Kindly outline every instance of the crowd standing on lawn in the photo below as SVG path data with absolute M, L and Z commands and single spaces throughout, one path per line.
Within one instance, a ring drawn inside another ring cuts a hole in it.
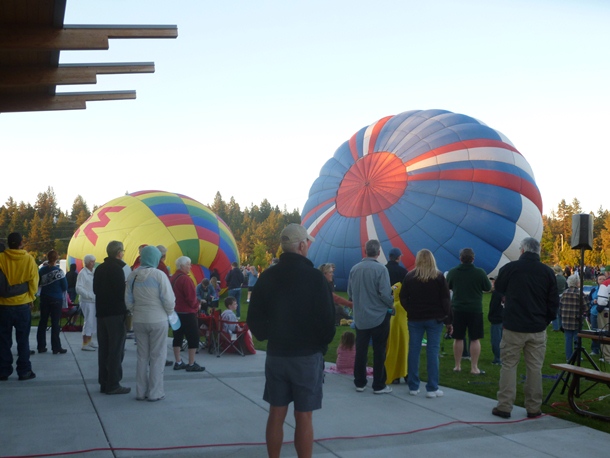
M 14 232 L 9 234 L 7 240 L 8 248 L 0 251 L 0 381 L 7 381 L 13 372 L 12 335 L 14 327 L 18 353 L 16 368 L 19 381 L 25 381 L 36 377 L 31 365 L 29 339 L 31 323 L 31 310 L 38 287 L 39 279 L 38 269 L 33 257 L 21 248 L 23 242 L 21 234 Z
M 505 306 L 503 320 L 504 327 L 501 348 L 502 368 L 501 366 L 497 406 L 493 408 L 492 414 L 504 418 L 510 418 L 516 396 L 517 384 L 517 368 L 522 352 L 526 367 L 526 379 L 524 385 L 525 406 L 528 418 L 534 418 L 541 415 L 541 407 L 543 399 L 542 370 L 546 349 L 546 329 L 549 323 L 555 319 L 559 302 L 556 279 L 553 270 L 540 261 L 540 244 L 535 238 L 527 237 L 520 242 L 520 256 L 518 260 L 510 262 L 501 268 L 494 287 L 505 297 Z
M 130 271 L 129 267 L 123 260 L 125 251 L 122 241 L 111 241 L 106 248 L 107 256 L 102 263 L 95 269 L 93 283 L 96 305 L 97 333 L 99 346 L 98 351 L 98 379 L 100 386 L 100 392 L 110 395 L 130 393 L 131 388 L 119 385 L 123 375 L 122 366 L 126 337 L 126 330 L 125 326 L 127 314 L 125 299 L 125 280 Z
M 461 349 L 468 329 L 473 376 L 486 373 L 477 367 L 483 333 L 482 293 L 493 288 L 484 271 L 474 266 L 474 251 L 468 247 L 460 250 L 460 264 L 448 272 L 446 279 L 437 268 L 432 252 L 424 249 L 418 252 L 412 273 L 399 264 L 402 252 L 392 247 L 386 267 L 377 261 L 382 249 L 378 240 L 369 240 L 364 247 L 366 257 L 350 270 L 347 292 L 353 301 L 355 342 L 351 330 L 342 340 L 336 369 L 352 371 L 357 392 L 366 391 L 368 347 L 373 344 L 373 394 L 392 393 L 390 385 L 405 375 L 403 368 L 388 378 L 385 362 L 387 345 L 408 345 L 408 354 L 397 352 L 406 361 L 392 361 L 395 367 L 408 367 L 409 394 L 419 394 L 419 360 L 422 344 L 427 337 L 427 398 L 444 396 L 439 387 L 439 353 L 443 324 L 447 325 L 447 336 L 454 337 L 455 372 L 460 372 Z M 189 275 L 190 259 L 183 256 L 176 261 L 177 272 L 171 278 L 163 261 L 167 248 L 142 245 L 134 266 L 138 265 L 125 284 L 130 268 L 123 262 L 124 246 L 117 240 L 107 244 L 107 258 L 94 270 L 95 258 L 88 254 L 75 284 L 85 319 L 82 350 L 96 351 L 92 337 L 97 331 L 99 343 L 98 364 L 100 391 L 107 394 L 127 394 L 132 389 L 121 385 L 127 315 L 133 310 L 138 349 L 136 374 L 137 400 L 163 400 L 163 368 L 166 364 L 167 315 L 176 309 L 183 325 L 174 333 L 175 368 L 197 373 L 205 370 L 194 361 L 199 342 L 197 316 L 204 294 L 197 294 Z M 295 446 L 301 456 L 311 452 L 313 437 L 312 413 L 321 408 L 324 356 L 337 324 L 333 295 L 332 262 L 315 269 L 307 257 L 309 245 L 314 240 L 301 225 L 291 224 L 282 231 L 281 243 L 284 253 L 262 274 L 251 268 L 251 301 L 247 322 L 258 340 L 268 340 L 264 398 L 270 405 L 266 437 L 269 456 L 278 456 L 283 439 L 283 424 L 289 403 L 295 402 Z M 566 279 L 560 266 L 551 269 L 540 261 L 540 243 L 529 236 L 520 242 L 521 258 L 502 267 L 494 285 L 488 318 L 491 323 L 492 364 L 501 365 L 497 404 L 491 413 L 509 419 L 516 395 L 516 369 L 523 352 L 526 367 L 525 406 L 530 419 L 541 415 L 542 391 L 541 367 L 546 353 L 546 328 L 550 322 L 564 324 L 567 360 L 571 357 L 579 321 L 585 309 L 580 307 L 579 274 L 569 276 L 561 303 L 561 318 L 556 320 L 559 303 L 559 291 Z M 6 381 L 12 373 L 12 327 L 16 329 L 18 349 L 17 371 L 20 381 L 36 377 L 29 361 L 30 311 L 40 277 L 42 287 L 42 311 L 56 317 L 61 310 L 47 307 L 49 287 L 58 287 L 63 297 L 67 291 L 66 278 L 58 271 L 56 251 L 47 253 L 49 263 L 38 272 L 33 258 L 21 249 L 22 238 L 15 232 L 8 237 L 8 250 L 0 251 L 0 381 Z M 610 281 L 602 274 L 597 278 L 599 286 L 590 293 L 592 327 L 608 328 Z M 390 320 L 405 320 L 410 338 L 389 341 Z M 244 278 L 237 262 L 226 277 L 230 290 L 240 295 Z M 151 277 L 170 288 L 153 300 L 140 290 Z M 199 286 L 206 289 L 206 305 L 218 304 L 218 285 L 206 281 Z M 184 337 L 188 342 L 188 365 L 182 361 L 180 353 Z M 237 322 L 240 302 L 234 301 L 227 307 Z M 52 353 L 61 354 L 66 351 L 54 343 L 55 328 L 52 332 Z M 601 361 L 610 360 L 610 348 L 605 348 Z M 407 311 L 396 316 L 395 302 Z M 47 351 L 39 336 L 39 353 Z M 449 308 L 450 289 L 454 294 Z M 29 279 L 32 268 L 37 273 Z M 46 323 L 41 322 L 46 335 Z
M 366 242 L 365 247 L 366 258 L 351 268 L 348 279 L 347 292 L 353 303 L 353 309 L 356 332 L 356 357 L 354 369 L 354 382 L 357 392 L 363 392 L 367 384 L 366 369 L 368 354 L 369 342 L 373 343 L 373 378 L 372 389 L 375 394 L 386 394 L 392 392 L 392 388 L 385 384 L 387 378 L 385 368 L 386 347 L 389 335 L 390 323 L 391 316 L 395 313 L 393 296 L 388 269 L 377 261 L 381 250 L 381 246 L 378 240 L 373 239 Z
M 96 257 L 88 253 L 84 258 L 84 266 L 78 274 L 76 284 L 76 292 L 79 297 L 79 301 L 80 309 L 83 315 L 84 319 L 82 334 L 83 341 L 82 348 L 83 351 L 94 351 L 99 347 L 92 338 L 96 331 L 97 325 L 95 305 L 95 294 L 93 291 L 93 286 L 94 270 Z
M 442 272 L 437 269 L 435 258 L 429 250 L 423 249 L 417 253 L 415 269 L 407 274 L 403 282 L 400 292 L 400 303 L 407 312 L 409 333 L 408 372 L 407 382 L 409 386 L 409 394 L 415 396 L 420 393 L 419 361 L 424 334 L 428 340 L 426 344 L 428 380 L 426 386 L 426 398 L 433 398 L 441 397 L 445 394 L 439 388 L 439 354 L 443 328 L 446 323 L 448 333 L 452 334 L 450 298 L 447 282 Z
M 471 248 L 463 248 L 459 254 L 461 264 L 451 269 L 447 275 L 448 288 L 452 291 L 451 302 L 453 313 L 453 348 L 455 365 L 453 370 L 457 372 L 461 371 L 461 362 L 465 339 L 467 330 L 470 343 L 469 350 L 471 361 L 470 373 L 474 375 L 481 375 L 486 373 L 478 368 L 478 362 L 481 350 L 480 339 L 484 338 L 484 323 L 482 306 L 483 292 L 491 291 L 491 283 L 484 270 L 474 265 L 475 253 Z
M 39 273 L 40 301 L 40 318 L 37 331 L 37 346 L 39 354 L 47 351 L 46 333 L 49 317 L 51 321 L 51 344 L 53 355 L 64 354 L 68 351 L 61 347 L 60 334 L 60 322 L 63 305 L 66 299 L 68 284 L 64 273 L 60 268 L 58 264 L 59 255 L 56 250 L 50 250 L 47 254 L 47 263 L 40 268 Z
M 607 266 L 605 271 L 607 279 L 601 283 L 597 297 L 597 306 L 598 316 L 597 320 L 598 324 L 598 328 L 606 331 L 610 330 L 610 277 L 610 266 Z M 599 361 L 610 362 L 610 345 L 602 345 L 602 356 Z
M 142 249 L 140 266 L 129 275 L 126 282 L 126 302 L 127 310 L 133 314 L 133 323 L 137 347 L 136 380 L 136 399 L 141 401 L 146 400 L 153 402 L 161 400 L 165 398 L 163 375 L 167 354 L 167 344 L 168 316 L 172 314 L 174 310 L 176 299 L 169 280 L 166 274 L 157 268 L 162 255 L 161 251 L 157 247 L 147 246 Z
M 313 411 L 321 408 L 322 404 L 324 372 L 324 355 L 335 334 L 335 313 L 331 292 L 324 276 L 307 257 L 309 244 L 316 241 L 304 227 L 297 224 L 290 224 L 281 231 L 280 241 L 283 252 L 278 263 L 261 274 L 253 289 L 246 322 L 254 336 L 261 341 L 268 340 L 265 368 L 265 386 L 263 399 L 270 404 L 266 433 L 267 452 L 270 457 L 279 457 L 283 440 L 283 427 L 289 404 L 294 402 L 295 429 L 294 436 L 294 445 L 299 457 L 311 457 L 313 448 Z

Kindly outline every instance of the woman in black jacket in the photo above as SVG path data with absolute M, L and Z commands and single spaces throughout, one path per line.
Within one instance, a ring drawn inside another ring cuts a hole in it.
M 432 398 L 441 397 L 444 393 L 438 388 L 439 376 L 439 362 L 440 342 L 442 337 L 443 323 L 447 324 L 447 333 L 452 334 L 450 296 L 447 283 L 443 274 L 437 268 L 435 259 L 432 253 L 426 249 L 422 249 L 416 254 L 415 269 L 407 274 L 403 282 L 400 294 L 400 301 L 408 316 L 409 340 L 408 365 L 408 382 L 410 395 L 417 395 L 419 391 L 419 360 L 423 338 L 425 333 L 427 341 L 426 345 L 428 381 L 426 385 L 427 397 Z

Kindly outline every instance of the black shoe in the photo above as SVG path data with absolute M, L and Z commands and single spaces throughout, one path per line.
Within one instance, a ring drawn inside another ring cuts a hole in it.
M 168 367 L 173 365 L 173 362 L 169 360 L 166 360 L 165 365 L 165 367 Z
M 496 406 L 492 410 L 492 414 L 499 417 L 506 419 L 510 418 L 512 413 L 499 410 Z
M 36 374 L 31 371 L 29 371 L 23 375 L 20 375 L 18 379 L 19 381 L 23 381 L 33 379 L 36 377 Z
M 205 371 L 205 367 L 202 367 L 195 362 L 191 365 L 187 365 L 185 369 L 187 373 L 188 372 L 201 372 Z
M 47 348 L 41 348 L 43 349 L 38 349 L 38 353 L 45 353 L 47 352 Z
M 128 387 L 119 386 L 119 387 L 115 389 L 110 391 L 106 391 L 106 393 L 107 395 L 124 394 L 130 393 L 131 389 L 132 388 Z
M 64 348 L 58 350 L 54 350 L 53 353 L 54 355 L 59 354 L 63 354 L 67 353 L 67 349 L 62 349 Z
M 30 355 L 34 355 L 36 352 L 34 350 L 30 350 Z
M 0 376 L 0 381 L 7 381 L 9 377 L 9 376 Z
M 541 416 L 542 414 L 542 412 L 540 411 L 536 412 L 527 412 L 527 418 L 536 418 Z

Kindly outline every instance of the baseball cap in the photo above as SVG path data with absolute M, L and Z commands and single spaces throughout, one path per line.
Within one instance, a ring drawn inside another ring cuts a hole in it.
M 301 241 L 308 240 L 312 242 L 316 239 L 308 233 L 306 228 L 300 225 L 295 223 L 291 223 L 282 230 L 280 238 L 282 244 L 297 243 Z
M 391 249 L 388 254 L 391 257 L 397 258 L 401 256 L 402 254 L 401 250 L 398 248 L 395 247 Z

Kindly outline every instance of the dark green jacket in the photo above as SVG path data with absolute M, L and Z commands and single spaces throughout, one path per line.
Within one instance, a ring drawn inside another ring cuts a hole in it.
M 453 310 L 461 312 L 482 312 L 482 300 L 483 292 L 490 291 L 492 287 L 489 279 L 486 273 L 483 269 L 477 267 L 473 264 L 460 264 L 449 271 L 447 278 L 449 288 L 453 293 L 451 302 Z

